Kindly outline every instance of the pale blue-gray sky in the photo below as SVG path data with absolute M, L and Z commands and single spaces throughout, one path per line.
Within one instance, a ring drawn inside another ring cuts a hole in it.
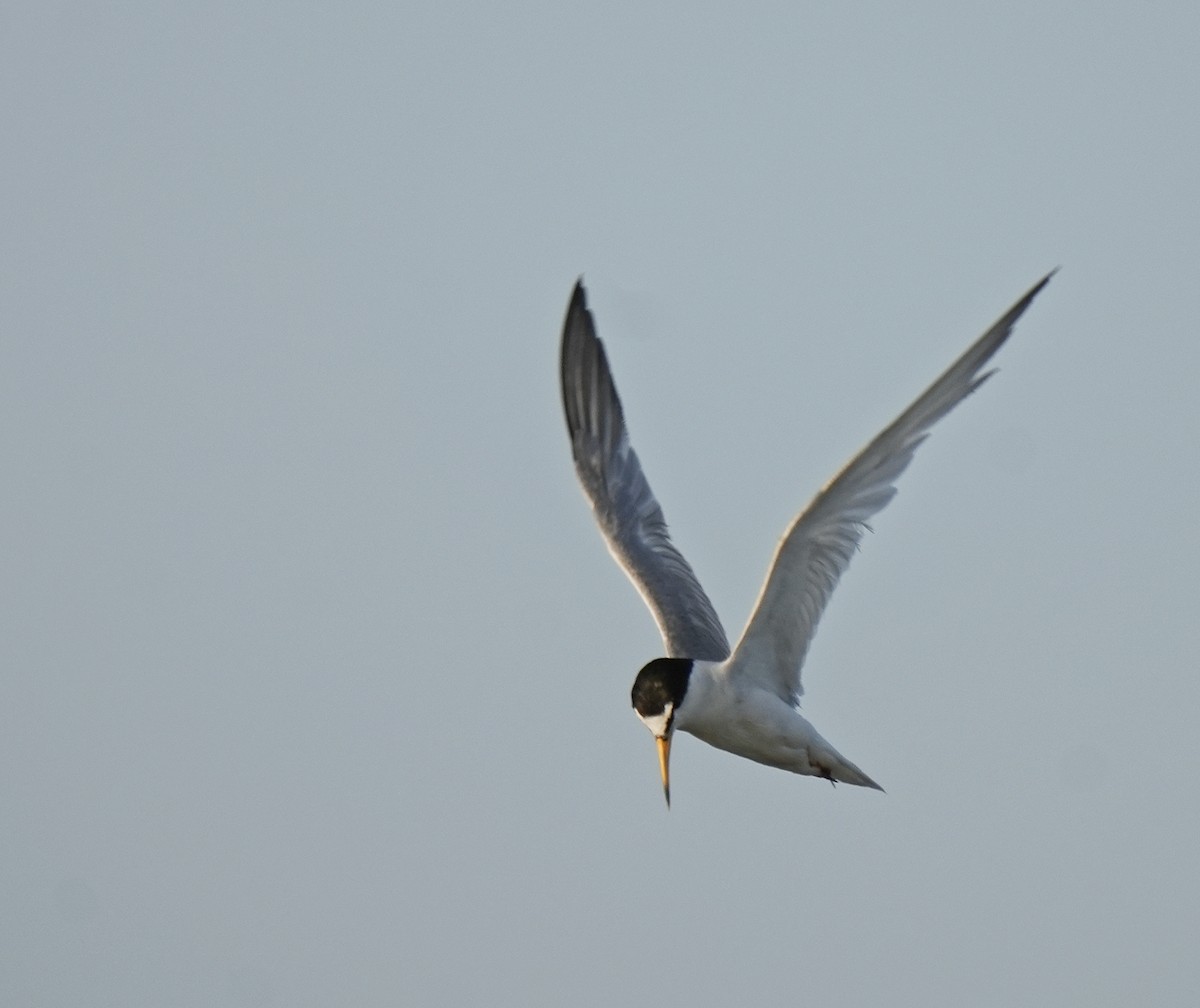
M 510 4 L 9 4 L 0 14 L 3 225 L 0 229 L 0 672 L 0 1002 L 13 1005 L 834 1005 L 1193 1004 L 1200 978 L 1193 947 L 1200 925 L 1196 604 L 1200 341 L 1200 16 L 1195 5 L 1016 3 Z M 736 636 L 782 528 L 807 497 L 1039 276 L 1063 266 L 998 358 L 1001 374 L 935 431 L 836 595 L 806 667 L 806 710 L 830 741 L 889 790 L 884 795 L 773 772 L 680 737 L 673 760 L 674 809 L 664 810 L 652 741 L 627 706 L 630 680 L 660 645 L 648 613 L 604 550 L 572 475 L 556 387 L 558 329 L 574 277 L 585 274 L 639 451 L 676 536 Z

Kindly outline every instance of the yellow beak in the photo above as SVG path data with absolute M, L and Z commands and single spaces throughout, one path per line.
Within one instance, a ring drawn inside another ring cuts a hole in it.
M 656 737 L 664 794 L 668 808 L 670 807 L 669 765 L 669 756 L 671 743 L 670 736 Z

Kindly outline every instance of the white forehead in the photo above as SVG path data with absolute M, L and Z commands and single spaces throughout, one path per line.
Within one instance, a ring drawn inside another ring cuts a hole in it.
M 662 737 L 666 735 L 668 725 L 673 709 L 673 705 L 668 704 L 664 710 L 659 714 L 644 717 L 639 715 L 641 720 L 656 737 Z

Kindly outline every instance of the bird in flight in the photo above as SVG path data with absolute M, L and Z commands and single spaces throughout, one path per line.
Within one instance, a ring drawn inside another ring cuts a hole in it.
M 631 691 L 632 707 L 656 739 L 664 796 L 670 806 L 669 758 L 674 732 L 682 729 L 717 748 L 781 770 L 882 790 L 869 776 L 838 753 L 799 712 L 802 666 L 822 613 L 874 515 L 884 508 L 896 493 L 895 483 L 935 424 L 995 373 L 982 370 L 1011 334 L 1014 325 L 1054 273 L 1042 278 L 897 418 L 841 469 L 794 519 L 782 537 L 743 635 L 732 652 L 718 617 L 692 569 L 670 539 L 664 515 L 630 443 L 619 396 L 580 280 L 575 287 L 564 319 L 560 364 L 563 404 L 577 475 L 609 549 L 647 603 L 662 635 L 666 656 L 649 661 L 638 673 Z

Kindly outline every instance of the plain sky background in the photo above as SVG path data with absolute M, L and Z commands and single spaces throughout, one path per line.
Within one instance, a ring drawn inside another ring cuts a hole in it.
M 0 10 L 0 559 L 0 1003 L 16 1006 L 268 1006 L 1189 1005 L 1200 992 L 1200 780 L 1197 572 L 1200 568 L 1200 8 L 1190 3 L 437 3 L 7 3 Z M 834 597 L 806 666 L 806 714 L 888 794 L 782 774 L 678 738 L 668 814 L 651 739 L 628 707 L 631 678 L 662 646 L 643 604 L 606 553 L 574 480 L 558 399 L 556 342 L 572 282 L 584 274 L 640 455 L 680 544 L 736 637 L 783 526 L 821 484 L 1042 274 L 1063 266 L 999 356 L 1000 374 L 934 431 Z

